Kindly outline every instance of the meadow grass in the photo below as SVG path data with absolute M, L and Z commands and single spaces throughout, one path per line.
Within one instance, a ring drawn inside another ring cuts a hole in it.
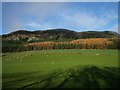
M 3 79 L 3 88 L 84 88 L 88 87 L 89 88 L 94 87 L 92 88 L 99 87 L 104 87 L 102 88 L 111 87 L 118 87 L 118 81 L 120 78 L 118 67 L 118 51 L 116 50 L 83 50 L 85 49 L 80 50 L 76 49 L 77 50 L 51 50 L 31 51 L 22 52 L 10 53 L 4 53 L 2 61 Z

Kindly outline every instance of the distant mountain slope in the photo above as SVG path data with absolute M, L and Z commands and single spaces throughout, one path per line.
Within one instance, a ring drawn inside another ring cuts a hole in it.
M 119 34 L 115 32 L 109 31 L 87 31 L 83 32 L 79 32 L 79 38 L 114 38 L 119 36 Z
M 48 30 L 40 31 L 42 30 L 34 31 L 20 30 L 13 32 L 12 32 L 8 34 L 2 35 L 2 39 L 3 41 L 7 41 L 16 42 L 14 41 L 21 43 L 35 42 L 46 41 L 57 41 L 72 40 L 78 39 L 89 38 L 114 38 L 118 37 L 119 34 L 115 32 L 107 31 L 93 31 L 77 32 L 65 29 L 50 29 L 52 30 Z

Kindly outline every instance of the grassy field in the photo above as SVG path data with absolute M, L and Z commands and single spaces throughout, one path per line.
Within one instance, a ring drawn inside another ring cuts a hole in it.
M 2 64 L 3 74 L 3 88 L 22 88 L 20 89 L 27 88 L 97 88 L 95 87 L 100 88 L 116 87 L 120 86 L 118 84 L 120 80 L 120 74 L 118 68 L 118 51 L 116 50 L 43 50 L 39 51 L 29 51 L 25 52 L 7 53 L 3 54 Z

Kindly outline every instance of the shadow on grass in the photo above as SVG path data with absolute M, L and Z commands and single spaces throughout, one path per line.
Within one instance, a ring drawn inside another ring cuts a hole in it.
M 42 79 L 40 81 L 38 76 L 38 81 L 32 83 L 27 85 L 24 85 L 18 89 L 29 88 L 45 88 L 43 89 L 48 88 L 117 88 L 119 87 L 120 79 L 120 72 L 119 74 L 120 70 L 118 68 L 112 67 L 102 67 L 90 66 L 86 66 L 82 67 L 80 66 L 76 66 L 78 67 L 73 67 L 65 71 L 58 71 L 48 75 L 49 76 L 47 76 Z
M 120 79 L 120 75 L 118 69 L 118 68 L 111 67 L 107 67 L 101 68 L 94 66 L 89 66 L 85 67 L 81 69 L 78 67 L 75 68 L 68 71 L 68 73 L 72 73 L 71 74 L 68 79 L 66 79 L 57 86 L 60 88 L 65 88 L 63 87 L 70 88 L 117 88 L 119 87 Z
M 45 87 L 49 88 L 53 87 L 54 88 L 118 88 L 119 86 L 120 80 L 120 76 L 118 68 L 112 67 L 106 67 L 102 68 L 94 66 L 78 67 L 80 66 L 76 67 L 75 67 L 68 70 L 62 73 L 64 75 L 58 76 L 55 78 L 49 79 L 49 81 L 46 81 L 50 83 L 48 84 L 43 88 L 47 88 Z M 58 79 L 58 81 L 54 83 L 52 83 L 56 80 L 54 79 Z M 58 84 L 55 87 L 55 85 L 57 82 Z M 63 80 L 60 80 L 60 78 L 63 78 Z

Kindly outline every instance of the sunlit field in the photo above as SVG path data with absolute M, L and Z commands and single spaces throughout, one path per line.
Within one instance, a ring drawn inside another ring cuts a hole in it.
M 81 49 L 83 50 L 51 50 L 31 51 L 22 52 L 10 53 L 3 53 L 2 57 L 3 57 L 2 61 L 3 77 L 3 88 L 88 88 L 98 88 L 119 87 L 118 83 L 120 79 L 120 74 L 118 68 L 118 51 L 116 50 L 87 50 Z

